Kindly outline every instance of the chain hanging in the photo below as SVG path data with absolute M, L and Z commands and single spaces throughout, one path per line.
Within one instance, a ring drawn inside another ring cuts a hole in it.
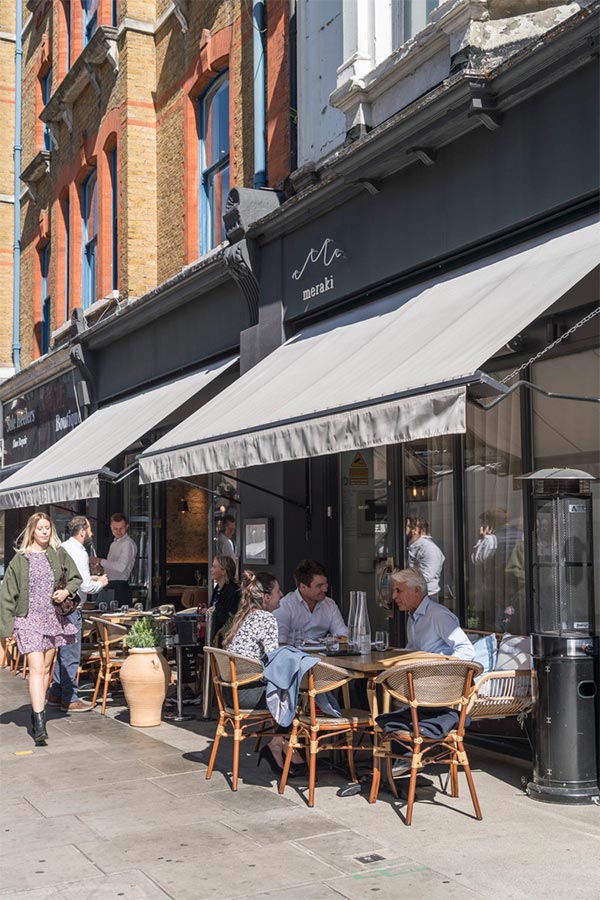
M 553 342 L 540 351 L 534 356 L 513 371 L 502 379 L 501 383 L 506 384 L 516 376 L 531 365 L 536 362 L 548 352 L 574 333 L 581 327 L 593 319 L 596 315 L 600 314 L 600 307 L 597 307 Z

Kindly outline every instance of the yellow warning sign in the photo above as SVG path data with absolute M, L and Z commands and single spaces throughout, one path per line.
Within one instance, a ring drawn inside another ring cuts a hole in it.
M 359 451 L 355 455 L 349 468 L 349 483 L 352 485 L 368 485 L 369 479 L 369 471 L 368 466 L 364 458 Z

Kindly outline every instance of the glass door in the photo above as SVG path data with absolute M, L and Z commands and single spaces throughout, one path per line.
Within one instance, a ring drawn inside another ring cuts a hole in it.
M 366 591 L 369 615 L 372 634 L 377 630 L 387 629 L 389 624 L 387 576 L 392 564 L 391 557 L 393 550 L 389 542 L 388 515 L 388 495 L 387 446 L 340 453 L 341 497 L 341 533 L 342 587 L 341 610 L 346 621 L 349 614 L 349 591 Z

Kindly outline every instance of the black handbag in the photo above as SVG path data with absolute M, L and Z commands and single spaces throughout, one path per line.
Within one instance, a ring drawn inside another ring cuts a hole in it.
M 79 604 L 79 600 L 78 597 L 72 598 L 68 597 L 61 602 L 53 601 L 53 602 L 57 612 L 63 616 L 68 616 L 76 610 Z M 55 585 L 55 590 L 65 590 L 67 586 L 67 572 L 66 567 L 62 566 L 60 575 Z

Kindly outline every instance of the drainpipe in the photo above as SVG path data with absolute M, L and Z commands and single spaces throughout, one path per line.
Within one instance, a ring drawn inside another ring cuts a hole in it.
M 266 186 L 267 182 L 266 163 L 266 126 L 265 39 L 265 0 L 253 0 L 253 40 L 254 100 L 254 188 L 260 188 Z
M 20 198 L 21 144 L 21 108 L 22 86 L 22 0 L 16 0 L 15 57 L 15 128 L 13 157 L 14 161 L 14 235 L 13 258 L 13 362 L 16 374 L 21 370 L 20 353 L 21 349 L 20 336 L 20 236 L 21 223 Z

